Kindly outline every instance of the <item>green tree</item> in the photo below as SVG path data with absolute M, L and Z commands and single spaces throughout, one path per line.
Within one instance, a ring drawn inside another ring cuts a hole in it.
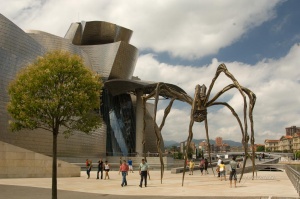
M 296 151 L 294 154 L 295 158 L 298 160 L 300 157 L 300 151 Z
M 54 51 L 46 54 L 42 57 L 37 58 L 35 62 L 27 66 L 18 73 L 15 80 L 10 84 L 8 90 L 10 97 L 10 101 L 8 105 L 8 111 L 13 118 L 10 122 L 11 131 L 19 131 L 23 129 L 35 129 L 39 128 L 49 131 L 53 134 L 53 154 L 52 177 L 52 198 L 57 199 L 57 137 L 59 133 L 63 133 L 67 138 L 73 133 L 77 131 L 86 133 L 90 133 L 100 127 L 101 123 L 100 117 L 95 110 L 99 111 L 101 90 L 103 85 L 99 75 L 95 74 L 83 64 L 83 60 L 78 55 L 71 55 L 70 53 L 61 51 Z
M 185 151 L 187 148 L 187 155 L 188 159 L 191 159 L 194 153 L 194 151 L 192 147 L 189 147 L 185 146 L 184 149 Z
M 264 152 L 265 150 L 265 146 L 257 146 L 256 151 L 259 152 Z
M 174 155 L 174 159 L 183 159 L 183 153 L 179 152 L 175 152 Z

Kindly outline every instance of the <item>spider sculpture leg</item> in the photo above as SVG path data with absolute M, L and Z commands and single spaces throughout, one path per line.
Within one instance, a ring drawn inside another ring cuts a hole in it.
M 185 157 L 184 166 L 182 180 L 182 187 L 184 183 L 184 178 L 187 164 L 188 148 L 190 145 L 191 141 L 193 137 L 192 126 L 193 128 L 194 120 L 191 118 L 189 126 L 189 135 L 187 141 L 187 147 L 185 151 Z
M 207 112 L 206 108 L 203 103 L 203 101 L 205 98 L 206 87 L 204 86 L 196 85 L 195 90 L 194 99 L 192 105 L 190 119 L 189 130 L 189 134 L 187 140 L 187 147 L 189 147 L 193 136 L 192 128 L 195 121 L 198 122 L 206 121 L 207 119 Z M 186 167 L 187 157 L 187 151 L 189 150 L 186 150 L 185 155 L 185 160 L 183 174 L 182 181 L 182 185 L 183 187 Z M 209 142 L 208 135 L 208 130 L 206 135 L 207 135 L 208 143 L 210 146 Z M 206 123 L 206 129 L 207 127 L 207 121 Z M 210 162 L 211 162 L 211 158 L 209 157 L 210 158 Z
M 214 78 L 213 78 L 208 91 L 205 102 L 205 106 L 207 107 L 214 104 L 211 103 L 216 100 L 220 95 L 233 87 L 237 88 L 242 96 L 243 97 L 244 105 L 244 130 L 242 130 L 243 137 L 242 142 L 244 147 L 245 153 L 245 160 L 243 166 L 240 181 L 243 175 L 246 162 L 248 155 L 247 149 L 248 147 L 249 137 L 247 133 L 247 128 L 248 130 L 247 123 L 247 105 L 245 93 L 247 94 L 250 99 L 249 105 L 250 104 L 249 110 L 251 110 L 251 113 L 249 113 L 249 117 L 251 122 L 252 139 L 252 143 L 254 146 L 254 135 L 252 115 L 252 111 L 254 107 L 255 99 L 253 100 L 254 93 L 250 92 L 250 90 L 243 87 L 242 87 L 232 74 L 228 71 L 226 66 L 224 65 L 226 64 L 220 64 L 217 70 Z M 209 102 L 207 102 L 209 98 L 210 94 L 210 93 L 215 82 L 218 77 L 222 72 L 233 81 L 233 84 L 226 87 L 218 94 Z M 254 157 L 252 154 L 253 172 L 253 176 L 254 174 Z
M 248 96 L 250 101 L 249 104 L 249 118 L 251 125 L 251 144 L 253 148 L 255 146 L 254 145 L 254 141 L 255 143 L 254 135 L 254 131 L 253 114 L 253 110 L 255 105 L 256 99 L 256 95 L 250 90 L 246 88 L 243 88 L 243 90 Z M 252 179 L 254 179 L 254 172 L 256 171 L 255 166 L 255 153 L 254 149 L 252 148 L 252 165 L 253 171 L 252 169 L 253 174 Z M 241 181 L 241 177 L 240 179 L 239 183 Z M 257 173 L 256 174 L 257 176 Z
M 214 175 L 215 176 L 214 170 L 212 164 L 211 156 L 210 151 L 211 151 L 209 139 L 208 128 L 208 123 L 206 118 L 205 122 L 206 136 L 208 145 L 209 157 L 210 162 L 209 162 L 212 169 L 212 172 Z
M 231 84 L 227 86 L 221 91 L 217 94 L 216 94 L 214 98 L 208 102 L 208 106 L 213 105 L 220 105 L 222 104 L 226 106 L 230 109 L 232 113 L 236 118 L 240 126 L 243 138 L 242 139 L 243 146 L 245 147 L 249 146 L 246 144 L 248 143 L 249 135 L 245 135 L 241 122 L 239 118 L 231 106 L 226 103 L 211 103 L 213 102 L 221 95 L 232 88 L 236 88 L 236 85 L 232 84 Z M 241 87 L 244 93 L 246 93 L 249 99 L 249 117 L 248 115 L 251 125 L 251 145 L 254 146 L 254 130 L 253 115 L 253 111 L 256 100 L 256 96 L 252 91 L 247 88 L 243 87 Z M 254 177 L 254 173 L 256 172 L 255 163 L 255 153 L 253 149 L 252 152 L 252 165 L 253 179 Z M 239 181 L 240 182 L 242 178 L 244 171 L 244 165 L 241 174 L 242 172 L 242 174 Z M 246 150 L 245 154 L 248 154 Z
M 191 103 L 191 97 L 184 93 L 179 93 L 175 91 L 170 89 L 166 84 L 162 83 L 158 83 L 155 90 L 152 91 L 148 96 L 144 97 L 143 98 L 144 121 L 143 136 L 144 137 L 145 133 L 146 121 L 145 123 L 146 105 L 146 101 L 151 98 L 155 97 L 154 115 L 153 119 L 154 123 L 154 130 L 157 140 L 157 147 L 159 154 L 161 166 L 161 184 L 162 182 L 163 174 L 164 170 L 164 166 L 161 149 L 160 150 L 160 145 L 161 139 L 160 141 L 161 135 L 161 131 L 165 123 L 165 121 L 171 109 L 173 103 L 176 99 L 189 103 Z M 157 107 L 160 93 L 164 93 L 166 95 L 171 96 L 173 97 L 170 102 L 168 106 L 165 110 L 163 119 L 161 124 L 159 128 L 156 127 L 156 119 Z M 144 151 L 145 149 L 145 138 L 143 141 Z
M 244 130 L 243 129 L 242 124 L 236 112 L 235 111 L 228 103 L 224 102 L 213 102 L 215 103 L 211 103 L 210 106 L 217 105 L 223 105 L 227 107 L 227 108 L 231 110 L 232 113 L 236 119 L 240 127 L 242 134 L 242 142 L 245 150 L 244 153 L 247 154 L 248 154 L 247 149 L 249 147 L 245 147 L 248 146 L 247 136 L 248 138 L 249 136 L 244 134 Z M 244 161 L 243 164 L 242 172 L 241 173 L 243 174 L 245 166 L 246 161 Z M 242 174 L 241 176 L 240 180 L 242 178 Z

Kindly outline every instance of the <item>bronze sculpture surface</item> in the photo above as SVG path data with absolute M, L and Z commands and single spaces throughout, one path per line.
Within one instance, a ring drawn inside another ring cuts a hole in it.
M 256 99 L 256 95 L 251 90 L 240 85 L 233 75 L 229 72 L 225 64 L 220 64 L 210 85 L 207 92 L 206 85 L 196 85 L 195 90 L 194 98 L 183 92 L 178 92 L 170 88 L 164 83 L 158 83 L 156 88 L 148 95 L 142 97 L 143 103 L 144 114 L 146 114 L 146 101 L 151 98 L 155 98 L 154 116 L 153 119 L 156 124 L 156 116 L 159 97 L 162 94 L 171 98 L 169 104 L 165 110 L 162 121 L 159 127 L 154 126 L 154 130 L 157 140 L 157 146 L 160 146 L 160 139 L 163 126 L 175 100 L 179 100 L 187 103 L 191 105 L 190 121 L 189 126 L 189 134 L 187 140 L 187 146 L 190 146 L 193 136 L 192 128 L 195 122 L 205 122 L 206 136 L 208 145 L 210 165 L 211 165 L 210 145 L 209 140 L 207 116 L 207 108 L 216 105 L 222 105 L 228 108 L 236 119 L 240 127 L 242 135 L 242 142 L 244 149 L 245 159 L 239 181 L 240 182 L 242 178 L 247 158 L 251 155 L 248 154 L 248 146 L 249 138 L 247 121 L 249 118 L 250 124 L 251 135 L 250 137 L 252 149 L 252 158 L 253 176 L 254 178 L 255 164 L 255 153 L 253 149 L 254 143 L 253 111 Z M 236 88 L 240 93 L 243 99 L 244 106 L 243 110 L 244 114 L 244 121 L 242 122 L 234 109 L 226 102 L 220 102 L 216 101 L 221 95 L 232 88 Z M 220 91 L 217 93 L 210 99 L 210 94 L 215 82 L 221 73 L 224 73 L 227 77 L 231 79 L 233 83 L 226 86 Z M 158 147 L 161 165 L 161 182 L 162 182 L 164 167 L 161 149 Z M 182 181 L 182 185 L 183 187 L 187 158 L 187 149 L 185 152 L 185 160 Z M 247 98 L 248 96 L 249 105 L 248 116 L 247 113 Z M 144 121 L 144 131 L 146 124 Z M 145 144 L 145 138 L 142 143 Z

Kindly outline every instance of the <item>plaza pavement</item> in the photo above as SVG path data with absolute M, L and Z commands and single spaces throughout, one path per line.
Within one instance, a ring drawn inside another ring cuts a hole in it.
M 140 188 L 139 183 L 140 177 L 137 172 L 131 173 L 127 176 L 128 186 L 121 187 L 121 175 L 118 175 L 118 171 L 110 171 L 110 180 L 96 180 L 96 171 L 91 171 L 91 178 L 88 180 L 85 172 L 81 172 L 81 177 L 63 178 L 58 178 L 58 198 L 63 199 L 96 199 L 103 197 L 107 199 L 135 199 L 139 198 L 148 199 L 156 198 L 169 199 L 173 198 L 177 199 L 186 198 L 273 198 L 299 198 L 297 193 L 285 172 L 279 172 L 261 171 L 257 172 L 257 178 L 252 181 L 252 174 L 248 173 L 244 175 L 241 183 L 237 183 L 237 188 L 230 188 L 228 178 L 227 181 L 220 181 L 217 177 L 212 174 L 211 168 L 208 175 L 201 176 L 200 171 L 194 171 L 194 175 L 191 175 L 187 172 L 185 176 L 184 186 L 181 185 L 182 174 L 173 174 L 169 171 L 165 171 L 162 183 L 160 181 L 160 170 L 150 171 L 151 178 L 148 182 L 148 186 Z M 51 199 L 51 178 L 16 178 L 14 179 L 0 179 L 0 198 L 7 199 Z

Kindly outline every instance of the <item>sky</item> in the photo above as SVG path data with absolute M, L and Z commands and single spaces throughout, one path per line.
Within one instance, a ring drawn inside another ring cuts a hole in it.
M 299 23 L 300 15 L 300 1 L 294 0 L 200 0 L 104 0 L 100 1 L 96 0 L 0 0 L 0 13 L 24 30 L 41 30 L 61 37 L 65 35 L 71 23 L 83 21 L 106 21 L 133 30 L 133 34 L 130 43 L 139 49 L 139 55 L 134 74 L 143 80 L 171 83 L 180 87 L 193 97 L 196 84 L 209 86 L 218 66 L 223 63 L 242 86 L 247 87 L 255 93 L 257 98 L 253 114 L 254 120 L 255 142 L 262 145 L 266 139 L 278 139 L 285 134 L 285 127 L 300 126 L 300 69 L 300 27 Z M 240 130 L 235 118 L 228 109 L 221 106 L 208 107 L 208 125 L 210 138 L 220 137 L 240 142 L 242 138 Z M 173 107 L 162 130 L 162 135 L 165 140 L 183 141 L 187 139 L 191 107 L 183 102 L 176 102 Z M 233 90 L 224 94 L 218 101 L 227 102 L 231 105 L 243 121 L 243 100 L 238 90 Z M 222 74 L 215 83 L 210 97 L 232 82 L 229 78 Z M 203 123 L 195 123 L 193 127 L 193 136 L 196 140 L 205 138 L 205 127 Z M 156 123 L 160 124 L 164 110 L 168 104 L 168 100 L 160 100 Z

